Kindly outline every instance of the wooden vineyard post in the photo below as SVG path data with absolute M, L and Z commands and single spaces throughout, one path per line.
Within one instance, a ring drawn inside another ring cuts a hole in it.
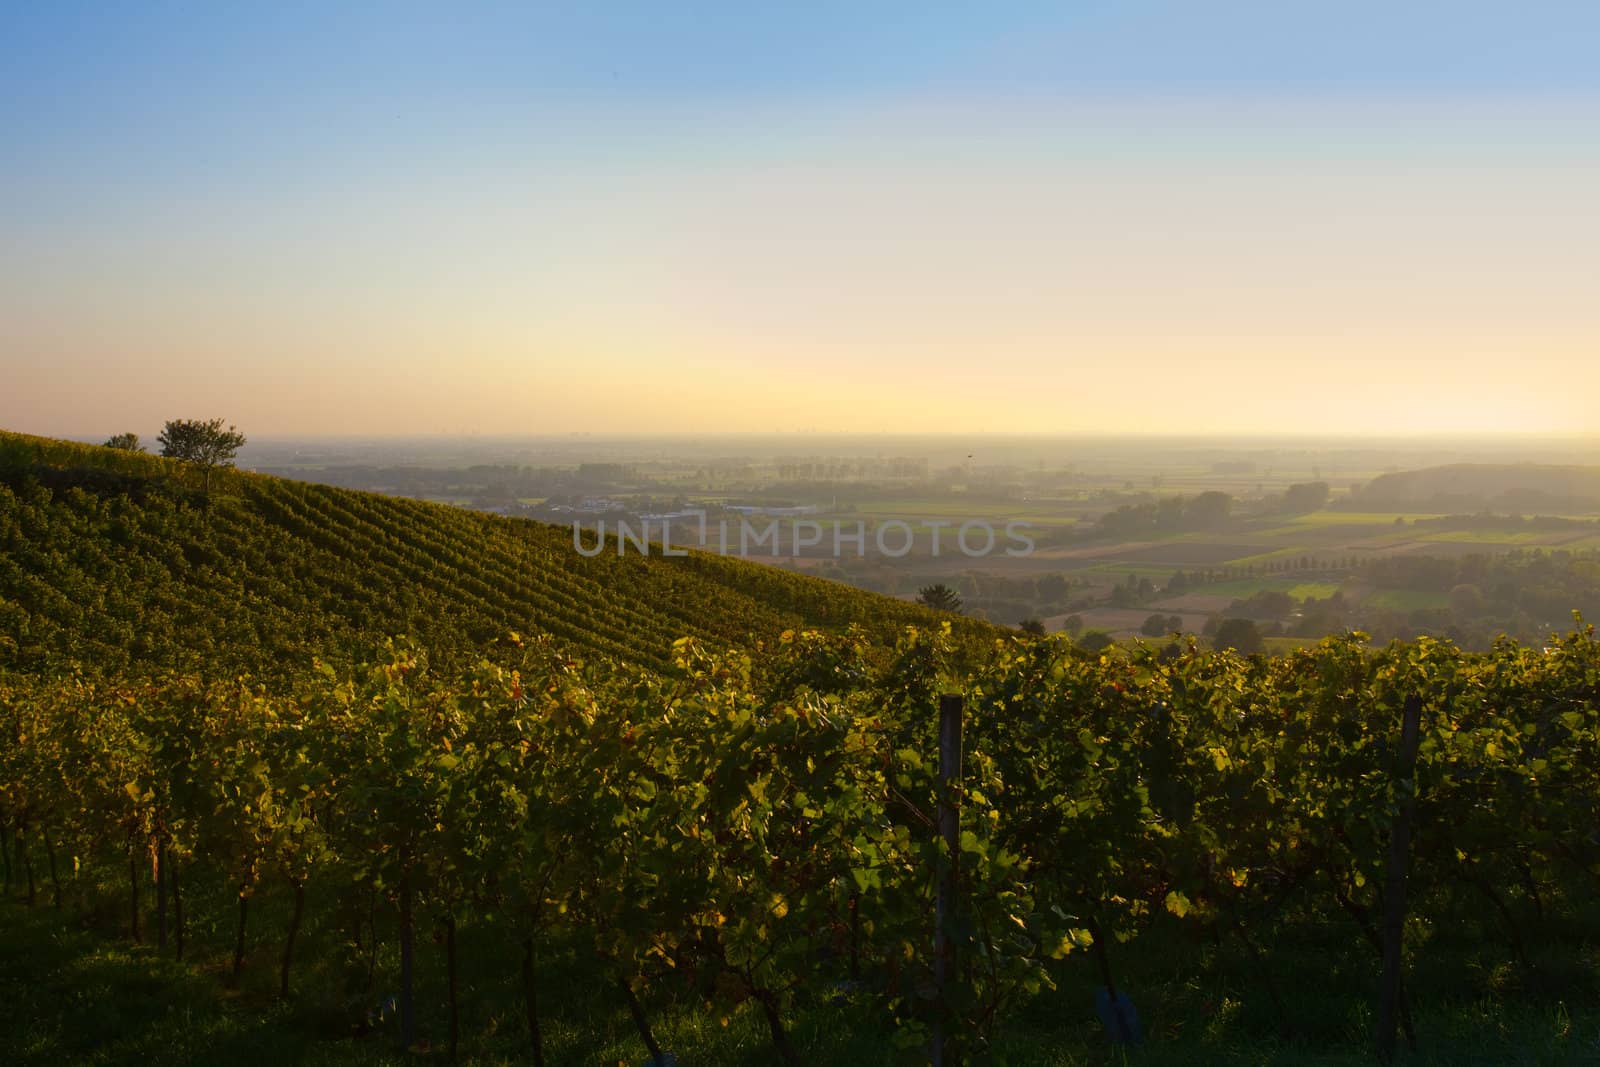
M 934 945 L 934 977 L 940 1014 L 933 1027 L 932 1060 L 934 1067 L 947 1067 L 951 1062 L 947 1045 L 948 987 L 956 971 L 954 940 L 950 934 L 956 912 L 960 852 L 959 811 L 962 753 L 962 727 L 963 697 L 957 693 L 940 696 L 939 711 L 939 783 L 937 817 L 938 829 L 945 846 L 945 855 L 936 883 L 936 923 Z
M 1384 898 L 1384 911 L 1381 935 L 1383 959 L 1377 1021 L 1377 1047 L 1380 1058 L 1385 1062 L 1392 1060 L 1395 1051 L 1397 1018 L 1402 989 L 1403 935 L 1406 912 L 1406 887 L 1410 845 L 1411 823 L 1414 817 L 1416 792 L 1415 769 L 1419 740 L 1422 701 L 1420 697 L 1411 696 L 1406 699 L 1403 710 L 1401 740 L 1395 778 L 1400 792 L 1391 835 Z

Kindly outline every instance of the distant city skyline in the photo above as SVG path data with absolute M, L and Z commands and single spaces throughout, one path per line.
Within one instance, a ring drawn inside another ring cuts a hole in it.
M 1574 4 L 1185 4 L 1124 4 L 502 5 L 9 5 L 0 21 L 0 427 L 76 437 L 157 429 L 165 418 L 222 416 L 253 436 L 753 432 L 1304 434 L 1596 433 L 1600 376 L 1600 67 L 1600 9 Z

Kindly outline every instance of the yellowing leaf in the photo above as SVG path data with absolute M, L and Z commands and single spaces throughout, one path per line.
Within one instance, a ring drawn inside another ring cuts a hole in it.
M 1062 936 L 1057 944 L 1051 948 L 1049 954 L 1052 958 L 1059 959 L 1063 958 L 1075 949 L 1089 947 L 1093 942 L 1093 937 L 1087 929 L 1073 928 Z

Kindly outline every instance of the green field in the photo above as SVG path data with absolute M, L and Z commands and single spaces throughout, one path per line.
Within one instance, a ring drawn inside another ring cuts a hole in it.
M 1290 578 L 1262 577 L 1193 586 L 1188 592 L 1196 595 L 1226 597 L 1237 599 L 1246 599 L 1262 591 L 1282 591 L 1300 601 L 1310 597 L 1323 599 L 1340 590 L 1341 584 L 1327 581 L 1302 581 Z
M 1316 550 L 1303 544 L 1298 544 L 1271 551 L 1238 558 L 1228 561 L 1227 565 L 1233 567 L 1260 566 L 1269 562 L 1290 561 L 1315 554 Z
M 1401 512 L 1355 512 L 1320 510 L 1297 517 L 1287 529 L 1292 530 L 1297 526 L 1327 527 L 1336 526 L 1394 525 L 1397 518 L 1404 519 L 1409 526 L 1419 519 L 1428 519 L 1442 517 L 1435 513 Z
M 1512 546 L 1563 545 L 1573 537 L 1573 531 L 1520 531 L 1487 529 L 1481 530 L 1450 530 L 1431 532 L 1424 527 L 1419 529 L 1414 535 L 1416 540 L 1433 543 L 1462 543 Z
M 1394 611 L 1411 611 L 1446 607 L 1449 603 L 1449 597 L 1447 593 L 1415 590 L 1384 589 L 1375 591 L 1363 598 L 1362 603 L 1370 607 Z

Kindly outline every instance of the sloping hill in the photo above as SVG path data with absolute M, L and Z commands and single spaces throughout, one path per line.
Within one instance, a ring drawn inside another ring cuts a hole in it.
M 746 645 L 796 626 L 838 628 L 857 623 L 887 639 L 908 624 L 932 624 L 942 617 L 911 604 L 753 563 L 697 553 L 681 558 L 608 553 L 586 559 L 573 550 L 569 529 L 403 499 L 239 472 L 215 480 L 209 493 L 176 461 L 0 431 L 0 663 L 28 668 L 72 662 L 109 670 L 199 662 L 255 669 L 277 663 L 367 655 L 387 635 L 410 634 L 436 658 L 467 654 L 510 631 L 545 631 L 577 654 L 597 653 L 656 668 L 668 662 L 673 640 L 690 635 L 718 644 Z M 988 629 L 975 623 L 961 624 L 972 635 Z
M 1527 512 L 1586 512 L 1600 508 L 1600 467 L 1523 464 L 1458 464 L 1383 474 L 1350 496 L 1348 507 L 1366 510 L 1403 510 Z

